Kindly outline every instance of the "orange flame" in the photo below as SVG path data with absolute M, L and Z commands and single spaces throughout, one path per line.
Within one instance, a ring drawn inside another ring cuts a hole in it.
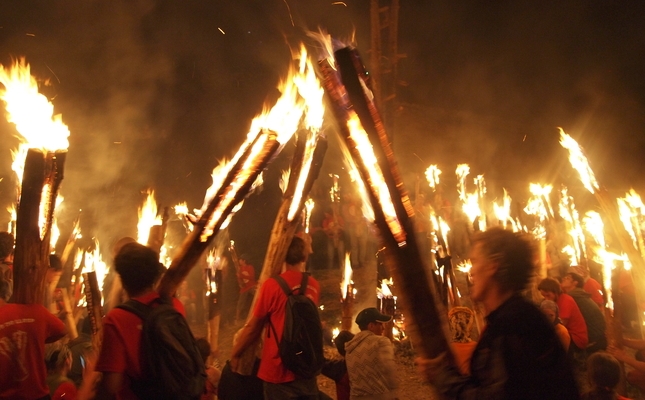
M 311 214 L 312 216 L 312 211 L 315 205 L 314 200 L 310 198 L 305 202 L 305 233 L 309 233 Z
M 428 181 L 430 187 L 434 189 L 439 183 L 440 181 L 439 175 L 440 177 L 441 172 L 436 165 L 431 165 L 426 169 L 425 174 L 426 178 Z
M 468 164 L 459 164 L 456 169 L 456 174 L 459 181 L 458 184 L 458 189 L 459 197 L 463 202 L 467 202 L 466 195 L 466 178 L 470 172 L 470 168 Z
M 351 265 L 350 257 L 350 253 L 346 253 L 345 258 L 345 263 L 344 268 L 343 279 L 341 283 L 341 289 L 342 299 L 346 299 L 350 285 L 353 285 L 352 276 L 353 271 Z
M 379 290 L 377 287 L 377 295 L 379 298 L 392 297 L 393 295 L 389 287 L 389 285 L 393 285 L 393 281 L 392 280 L 382 279 L 381 282 L 381 286 Z
M 612 284 L 612 271 L 615 267 L 615 260 L 620 257 L 606 250 L 606 243 L 604 235 L 604 225 L 601 217 L 599 213 L 592 211 L 588 211 L 582 221 L 583 227 L 596 244 L 592 248 L 593 256 L 593 260 L 599 263 L 603 266 L 603 285 L 606 292 L 607 298 L 606 304 L 609 309 L 613 311 Z
M 350 118 L 347 123 L 351 139 L 363 160 L 367 175 L 367 182 L 372 192 L 380 204 L 384 214 L 386 222 L 394 238 L 397 242 L 399 246 L 405 245 L 406 235 L 396 214 L 393 202 L 375 154 L 367 134 L 363 128 L 357 115 L 352 111 L 350 111 Z
M 70 134 L 68 127 L 63 123 L 60 115 L 54 115 L 54 108 L 52 103 L 43 95 L 38 92 L 38 85 L 35 78 L 30 75 L 30 67 L 23 58 L 15 61 L 11 69 L 6 69 L 0 65 L 0 81 L 5 87 L 4 91 L 0 91 L 0 98 L 5 102 L 8 115 L 8 121 L 15 124 L 17 130 L 30 148 L 39 148 L 46 152 L 65 150 L 69 147 L 68 138 Z
M 290 171 L 290 168 L 286 170 L 283 170 L 279 181 L 279 186 L 283 194 L 285 193 L 288 185 L 291 169 Z
M 573 265 L 579 265 L 583 257 L 586 257 L 585 240 L 584 234 L 581 227 L 578 211 L 577 211 L 572 197 L 568 195 L 567 188 L 563 187 L 561 191 L 561 197 L 559 205 L 559 213 L 566 223 L 567 229 L 573 244 L 573 253 L 571 261 Z
M 148 190 L 146 199 L 138 212 L 139 217 L 139 221 L 137 225 L 137 242 L 141 244 L 147 245 L 151 227 L 157 225 L 162 225 L 162 218 L 157 213 L 157 204 L 154 195 L 154 190 Z
M 569 151 L 569 160 L 574 169 L 576 169 L 580 176 L 581 181 L 587 190 L 593 194 L 594 192 L 600 188 L 594 174 L 582 149 L 576 141 L 570 136 L 564 132 L 562 128 L 559 128 L 560 132 L 560 144 Z

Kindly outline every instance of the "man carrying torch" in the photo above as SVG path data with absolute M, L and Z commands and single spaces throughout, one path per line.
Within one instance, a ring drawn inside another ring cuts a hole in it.
M 539 309 L 522 297 L 521 293 L 530 281 L 534 273 L 533 252 L 530 242 L 519 234 L 496 227 L 483 232 L 479 232 L 473 237 L 471 276 L 472 280 L 471 297 L 473 301 L 481 302 L 487 313 L 487 325 L 474 351 L 470 365 L 471 376 L 461 375 L 457 368 L 447 363 L 445 354 L 433 359 L 417 359 L 419 369 L 436 388 L 448 398 L 463 399 L 576 399 L 580 397 L 573 374 L 563 349 L 553 329 L 542 315 Z

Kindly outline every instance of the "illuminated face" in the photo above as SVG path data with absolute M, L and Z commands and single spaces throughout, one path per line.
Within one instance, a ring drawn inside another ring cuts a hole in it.
M 548 320 L 552 323 L 554 323 L 556 315 L 555 316 L 555 311 L 550 309 L 542 308 L 541 310 L 546 316 Z
M 472 284 L 471 291 L 470 291 L 472 300 L 476 301 L 480 301 L 484 300 L 489 292 L 491 286 L 496 284 L 493 277 L 497 270 L 498 265 L 490 260 L 486 255 L 482 248 L 483 244 L 480 242 L 475 245 L 471 252 L 470 258 L 472 266 L 470 272 Z

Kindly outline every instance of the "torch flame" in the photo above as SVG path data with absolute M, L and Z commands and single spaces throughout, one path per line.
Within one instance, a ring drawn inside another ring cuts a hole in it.
M 466 178 L 470 172 L 470 168 L 468 164 L 459 164 L 456 169 L 456 174 L 459 181 L 458 186 L 459 197 L 462 201 L 466 202 Z
M 427 179 L 430 187 L 434 189 L 439 183 L 440 181 L 439 177 L 441 173 L 441 172 L 436 165 L 430 165 L 425 172 L 426 179 Z
M 286 170 L 283 170 L 279 181 L 279 186 L 283 194 L 285 193 L 288 185 L 291 169 L 290 171 L 290 168 Z
M 383 279 L 381 282 L 381 286 L 380 289 L 377 289 L 377 295 L 379 298 L 392 297 L 392 293 L 389 287 L 389 285 L 393 284 L 392 280 Z
M 30 148 L 41 148 L 45 153 L 69 149 L 69 144 L 68 138 L 70 134 L 68 127 L 63 123 L 60 115 L 54 115 L 54 108 L 52 103 L 43 95 L 38 92 L 38 85 L 35 78 L 30 75 L 30 67 L 23 58 L 15 61 L 12 68 L 6 69 L 0 65 L 0 81 L 5 87 L 4 91 L 0 91 L 0 98 L 5 102 L 8 115 L 8 121 L 15 124 L 17 130 Z
M 310 198 L 305 202 L 305 209 L 306 213 L 305 216 L 305 233 L 309 233 L 311 214 L 312 216 L 312 211 L 315 205 L 314 200 Z
M 370 187 L 372 192 L 381 206 L 387 224 L 394 238 L 400 247 L 405 244 L 405 233 L 396 214 L 395 208 L 383 175 L 372 146 L 366 133 L 362 126 L 359 117 L 352 111 L 350 111 L 350 118 L 347 122 L 350 134 L 350 138 L 353 142 L 358 152 L 361 156 L 367 172 L 367 182 Z
M 350 253 L 348 252 L 345 257 L 345 266 L 344 268 L 343 279 L 341 283 L 341 287 L 342 299 L 346 299 L 347 297 L 348 291 L 350 287 L 353 283 L 352 278 L 353 271 L 351 265 L 350 257 Z
M 138 211 L 139 219 L 137 226 L 138 235 L 137 236 L 137 242 L 141 244 L 147 245 L 151 227 L 157 225 L 161 225 L 162 221 L 161 216 L 158 216 L 157 211 L 157 204 L 154 195 L 154 190 L 148 190 L 146 199 L 141 207 Z
M 569 151 L 569 159 L 571 164 L 579 173 L 581 181 L 586 189 L 593 194 L 594 192 L 600 188 L 594 174 L 582 149 L 576 141 L 570 136 L 564 132 L 562 128 L 559 128 L 560 132 L 560 144 Z

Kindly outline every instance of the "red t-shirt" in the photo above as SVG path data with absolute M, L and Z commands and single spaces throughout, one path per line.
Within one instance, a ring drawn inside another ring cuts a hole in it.
M 590 294 L 591 299 L 602 309 L 604 308 L 604 300 L 603 296 L 602 287 L 596 280 L 592 278 L 588 278 L 583 286 L 583 290 Z
M 8 304 L 0 308 L 0 398 L 22 398 L 33 399 L 42 397 L 50 393 L 46 383 L 46 369 L 44 359 L 44 343 L 58 340 L 66 334 L 65 324 L 41 305 Z
M 103 318 L 103 339 L 98 361 L 95 369 L 100 372 L 123 373 L 124 377 L 123 385 L 117 394 L 117 399 L 138 399 L 130 389 L 130 378 L 136 379 L 141 377 L 140 356 L 140 346 L 142 323 L 141 319 L 133 313 L 119 308 L 114 308 Z M 132 299 L 147 305 L 159 297 L 159 293 L 154 292 Z M 185 317 L 184 307 L 178 299 L 172 298 L 173 306 Z
M 275 337 L 271 328 L 267 322 L 266 327 L 266 333 L 259 370 L 257 375 L 261 380 L 272 383 L 284 383 L 296 380 L 295 374 L 284 367 L 279 356 L 278 343 L 282 338 L 285 315 L 285 309 L 287 298 L 276 279 L 267 279 L 262 286 L 253 313 L 256 318 L 263 320 L 268 317 L 275 329 L 277 338 Z M 299 288 L 302 278 L 302 273 L 297 271 L 289 270 L 280 275 L 292 289 Z M 319 299 L 319 284 L 311 275 L 308 280 L 306 294 L 317 306 Z
M 558 298 L 557 303 L 559 310 L 559 314 L 560 318 L 568 320 L 565 326 L 568 330 L 575 345 L 581 349 L 585 349 L 588 344 L 588 336 L 586 323 L 574 299 L 569 294 L 561 293 Z
M 240 289 L 240 293 L 243 293 L 247 291 L 256 286 L 257 283 L 255 279 L 255 268 L 251 265 L 247 264 L 243 266 L 240 266 L 238 274 L 239 274 L 239 278 L 243 286 Z

